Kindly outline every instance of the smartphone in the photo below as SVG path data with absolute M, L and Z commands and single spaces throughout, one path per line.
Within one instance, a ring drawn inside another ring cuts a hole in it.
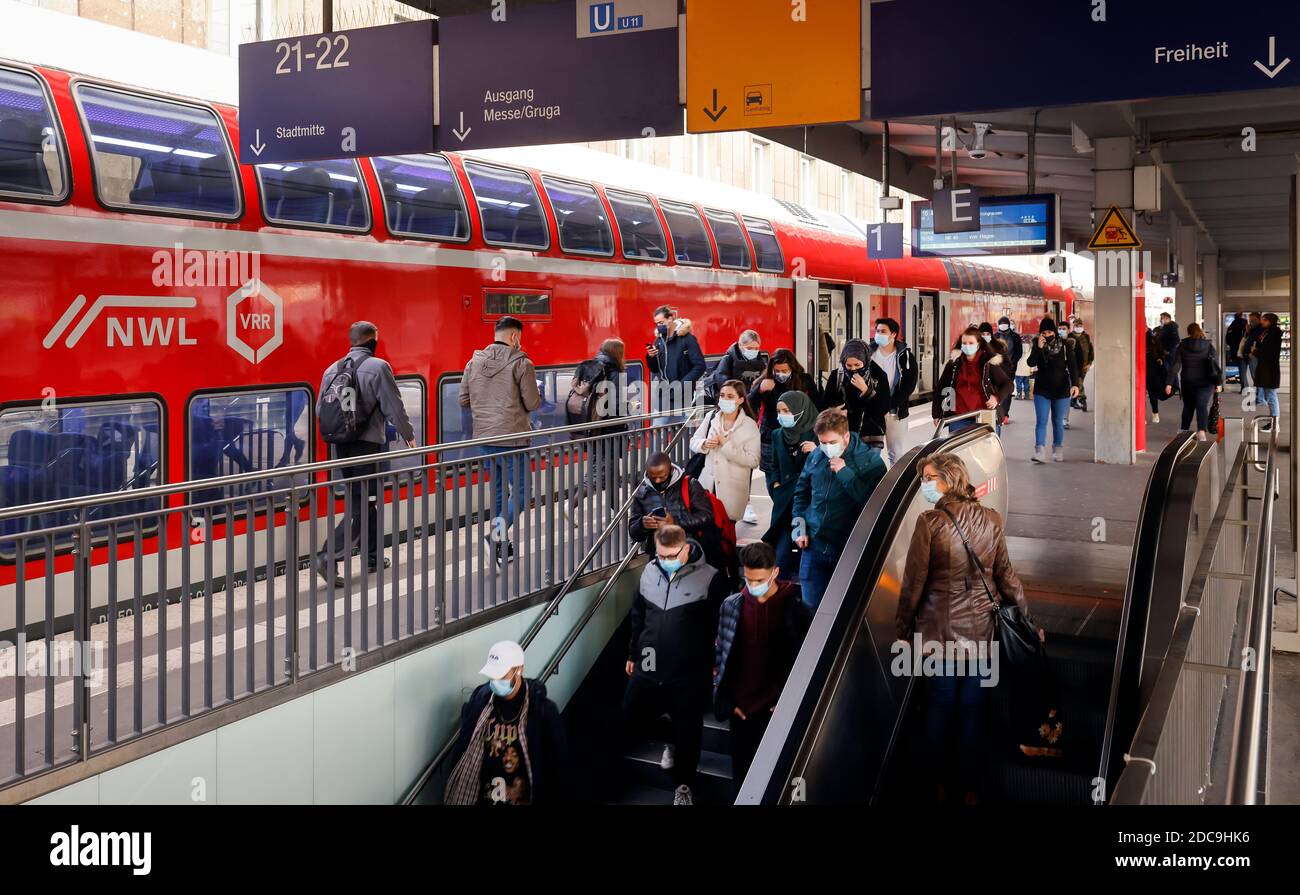
M 647 515 L 663 518 L 667 516 L 667 512 L 665 507 L 659 506 L 649 512 Z

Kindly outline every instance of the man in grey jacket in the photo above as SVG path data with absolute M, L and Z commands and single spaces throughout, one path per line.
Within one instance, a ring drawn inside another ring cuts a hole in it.
M 459 391 L 459 404 L 472 412 L 474 439 L 522 433 L 520 438 L 503 439 L 495 444 L 480 447 L 481 453 L 493 456 L 529 446 L 532 428 L 530 414 L 539 408 L 542 402 L 534 365 L 521 347 L 523 325 L 517 318 L 506 316 L 497 321 L 494 331 L 495 340 L 484 349 L 476 351 L 465 368 Z M 492 530 L 483 539 L 493 551 L 498 567 L 513 557 L 514 549 L 508 538 L 508 531 L 528 503 L 528 460 L 524 454 L 512 454 L 491 461 L 489 474 L 492 482 L 493 514 Z
M 374 455 L 383 451 L 387 441 L 385 421 L 391 421 L 402 439 L 409 447 L 416 447 L 415 432 L 404 407 L 390 364 L 375 356 L 378 333 L 377 326 L 369 321 L 360 321 L 352 324 L 349 330 L 350 349 L 347 357 L 353 361 L 357 388 L 357 408 L 369 413 L 366 426 L 353 441 L 334 444 L 334 459 Z M 350 486 L 351 514 L 339 522 L 332 536 L 334 564 L 347 558 L 361 534 L 361 506 L 364 501 L 367 524 L 367 556 L 369 571 L 378 571 L 380 559 L 376 479 L 353 480 Z M 327 545 L 316 557 L 314 565 L 318 574 L 340 588 L 345 586 L 345 579 L 330 565 Z M 342 467 L 341 474 L 347 479 L 376 474 L 380 470 L 375 462 Z M 323 376 L 316 410 L 319 417 L 323 400 L 343 361 L 339 360 L 326 369 Z M 391 562 L 383 557 L 382 566 L 388 568 Z

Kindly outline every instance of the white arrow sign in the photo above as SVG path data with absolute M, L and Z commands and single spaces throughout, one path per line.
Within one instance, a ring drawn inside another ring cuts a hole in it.
M 1275 78 L 1291 61 L 1289 57 L 1283 59 L 1280 63 L 1276 63 L 1275 36 L 1269 36 L 1269 60 L 1267 66 L 1259 60 L 1254 61 L 1254 65 L 1262 72 L 1271 79 Z
M 260 129 L 255 129 L 255 143 L 250 144 L 250 148 L 253 152 L 255 156 L 260 156 L 261 152 L 266 148 L 264 144 L 261 143 L 260 136 Z
M 465 128 L 464 114 L 463 110 L 459 116 L 459 129 L 454 129 L 453 133 L 460 142 L 463 142 L 472 130 L 472 128 Z

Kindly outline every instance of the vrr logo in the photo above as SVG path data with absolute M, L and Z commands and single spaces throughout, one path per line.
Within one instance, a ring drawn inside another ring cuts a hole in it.
M 280 296 L 260 280 L 254 279 L 229 295 L 226 300 L 226 333 L 228 346 L 251 363 L 258 364 L 283 343 L 283 303 Z M 245 339 L 254 335 L 270 335 L 256 348 Z M 254 304 L 268 304 L 272 312 L 267 313 L 257 308 Z M 250 300 L 256 297 L 263 301 L 258 303 Z

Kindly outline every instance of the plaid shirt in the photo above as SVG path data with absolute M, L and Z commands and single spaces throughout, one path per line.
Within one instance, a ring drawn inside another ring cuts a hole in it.
M 480 784 L 483 756 L 483 735 L 494 709 L 494 699 L 490 697 L 477 720 L 466 750 L 450 774 L 444 796 L 444 805 L 477 805 L 481 794 Z M 526 727 L 529 709 L 529 696 L 527 682 L 524 682 L 524 701 L 519 724 L 519 738 L 524 763 L 529 779 L 530 793 L 533 787 L 532 769 L 529 757 Z

